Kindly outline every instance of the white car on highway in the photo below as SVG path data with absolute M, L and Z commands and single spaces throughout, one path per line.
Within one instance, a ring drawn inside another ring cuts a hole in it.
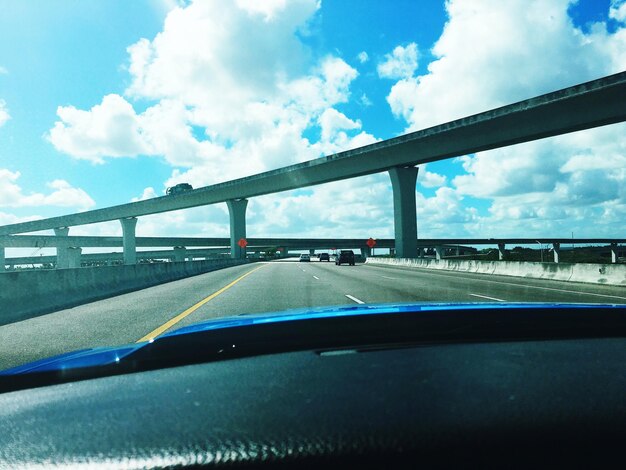
M 299 260 L 301 262 L 310 262 L 310 255 L 308 254 L 301 254 Z

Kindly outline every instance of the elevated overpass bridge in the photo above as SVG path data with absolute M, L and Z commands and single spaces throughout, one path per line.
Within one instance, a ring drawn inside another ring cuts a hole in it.
M 228 206 L 230 221 L 229 253 L 232 258 L 244 258 L 247 252 L 237 242 L 246 238 L 245 216 L 248 198 L 383 172 L 389 172 L 393 191 L 394 221 L 394 248 L 398 257 L 418 258 L 420 245 L 417 238 L 415 186 L 418 169 L 417 165 L 625 121 L 626 115 L 626 71 L 546 94 L 380 142 L 298 164 L 182 193 L 73 214 L 0 226 L 0 236 L 6 236 L 0 242 L 0 267 L 4 267 L 5 251 L 15 235 L 53 229 L 57 237 L 66 238 L 64 243 L 55 242 L 61 260 L 75 256 L 76 250 L 89 245 L 69 237 L 70 227 L 119 220 L 122 228 L 121 244 L 125 264 L 135 264 L 137 260 L 137 247 L 144 243 L 134 235 L 138 217 L 194 207 L 225 202 Z M 187 243 L 179 246 L 193 246 Z
M 6 258 L 3 265 L 13 267 L 18 265 L 49 264 L 59 268 L 78 267 L 82 264 L 120 262 L 125 261 L 123 252 L 96 253 L 82 254 L 82 248 L 116 248 L 123 247 L 123 237 L 15 235 L 0 238 L 0 243 L 7 247 L 16 248 L 56 248 L 57 255 L 26 256 Z M 423 257 L 427 249 L 434 250 L 436 259 L 442 259 L 448 251 L 458 256 L 475 253 L 477 246 L 493 246 L 498 248 L 500 259 L 506 259 L 506 246 L 550 245 L 555 260 L 558 264 L 562 245 L 606 245 L 610 251 L 613 263 L 617 262 L 619 252 L 624 249 L 625 239 L 601 238 L 512 238 L 484 239 L 456 238 L 454 239 L 416 239 L 418 257 Z M 156 260 L 180 261 L 230 255 L 230 239 L 223 237 L 202 238 L 198 237 L 136 237 L 136 246 L 142 248 L 171 248 L 167 250 L 140 250 L 136 252 L 137 261 Z M 309 250 L 312 255 L 317 250 L 357 249 L 366 257 L 371 255 L 372 249 L 364 239 L 264 238 L 250 238 L 246 249 L 247 253 L 264 253 L 270 250 L 278 250 L 284 255 L 290 250 Z M 395 254 L 395 239 L 375 239 L 375 247 L 389 250 L 391 254 Z

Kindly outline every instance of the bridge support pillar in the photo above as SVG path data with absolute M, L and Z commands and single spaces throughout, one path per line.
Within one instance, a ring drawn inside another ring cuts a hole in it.
M 390 257 L 395 257 L 396 251 L 395 253 L 395 248 L 391 248 L 390 247 L 389 252 Z
M 393 192 L 394 215 L 395 246 L 398 258 L 417 258 L 417 234 L 416 201 L 415 192 L 418 167 L 398 167 L 390 169 L 389 171 Z
M 611 243 L 610 247 L 611 253 L 611 262 L 613 263 L 617 263 L 618 261 L 618 253 L 617 244 L 615 243 Z M 0 266 L 0 271 L 2 268 L 2 266 Z M 0 259 L 1 261 L 1 257 Z
M 505 245 L 504 243 L 500 243 L 499 245 L 498 243 L 498 249 L 499 259 L 500 261 L 504 260 L 506 256 Z
M 421 248 L 418 248 L 418 258 L 423 258 L 425 253 L 425 249 L 423 247 L 419 247 Z
M 82 248 L 78 247 L 67 247 L 68 268 L 77 268 L 81 267 L 81 260 Z
M 371 257 L 372 255 L 372 249 L 369 246 L 361 248 L 361 251 L 364 257 L 367 258 Z
M 178 262 L 184 262 L 187 254 L 186 251 L 186 247 L 185 247 L 178 246 L 173 248 L 174 255 L 173 257 L 173 261 Z
M 123 247 L 124 265 L 131 265 L 136 264 L 137 259 L 136 250 L 136 242 L 135 231 L 137 222 L 137 218 L 134 217 L 119 219 L 122 226 L 123 238 Z
M 57 244 L 56 250 L 57 254 L 56 268 L 61 269 L 68 268 L 69 266 L 68 242 L 61 242 Z M 69 227 L 60 227 L 54 229 L 55 236 L 60 237 L 67 237 L 69 234 Z
M 553 243 L 554 261 L 555 263 L 559 263 L 560 249 L 560 243 Z
M 438 261 L 443 259 L 444 253 L 444 248 L 441 246 L 436 246 L 435 248 L 436 260 Z
M 5 256 L 5 247 L 1 245 L 0 246 L 0 272 L 4 272 L 5 270 L 6 257 Z
M 309 254 L 311 257 L 315 255 L 315 249 L 309 249 Z
M 237 200 L 231 200 L 227 201 L 230 219 L 230 238 L 231 258 L 240 259 L 246 257 L 246 249 L 239 246 L 238 241 L 243 238 L 246 238 L 246 222 L 245 218 L 246 214 L 246 209 L 248 201 L 247 199 L 239 199 Z

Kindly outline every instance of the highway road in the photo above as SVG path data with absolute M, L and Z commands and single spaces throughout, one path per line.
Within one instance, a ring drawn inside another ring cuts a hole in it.
M 280 311 L 293 308 L 364 303 L 441 301 L 446 302 L 541 302 L 626 303 L 626 289 L 622 287 L 583 284 L 510 277 L 361 264 L 354 266 L 336 266 L 331 262 L 299 262 L 296 258 L 233 267 L 153 287 L 68 309 L 0 327 L 0 370 L 49 356 L 84 348 L 125 344 L 147 339 L 189 324 L 208 319 L 250 313 Z

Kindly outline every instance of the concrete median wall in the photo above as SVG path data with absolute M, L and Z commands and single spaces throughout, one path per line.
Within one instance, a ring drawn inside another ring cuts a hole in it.
M 122 266 L 98 267 L 50 270 L 39 270 L 19 271 L 0 273 L 0 325 L 16 322 L 54 311 L 172 281 L 232 266 L 248 263 L 248 260 L 223 260 L 126 265 Z
M 626 265 L 612 264 L 585 264 L 524 262 L 504 261 L 480 261 L 440 260 L 421 258 L 416 259 L 368 258 L 366 263 L 444 270 L 520 277 L 600 284 L 626 286 Z

